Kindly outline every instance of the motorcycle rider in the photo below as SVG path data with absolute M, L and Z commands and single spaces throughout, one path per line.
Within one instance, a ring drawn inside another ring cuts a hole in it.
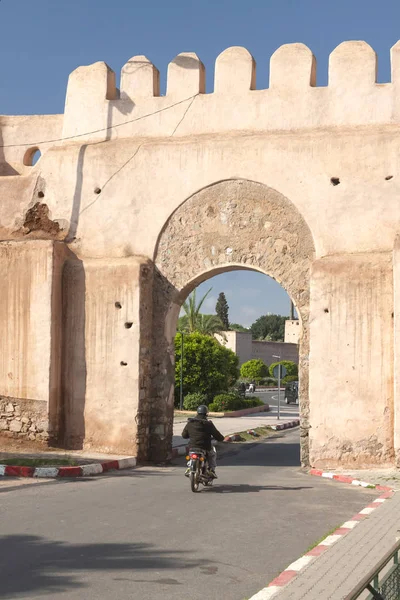
M 193 418 L 189 418 L 181 434 L 184 439 L 189 439 L 189 447 L 198 448 L 206 451 L 209 468 L 213 478 L 218 478 L 215 472 L 216 466 L 216 453 L 211 443 L 212 437 L 218 441 L 224 441 L 224 436 L 218 431 L 213 423 L 207 419 L 208 411 L 208 407 L 204 405 L 200 405 L 197 409 L 197 416 Z M 185 474 L 185 475 L 189 475 L 189 468 Z

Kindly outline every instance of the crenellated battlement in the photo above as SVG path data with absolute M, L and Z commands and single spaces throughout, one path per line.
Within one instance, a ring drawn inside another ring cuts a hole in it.
M 256 89 L 257 70 L 255 60 L 247 50 L 241 47 L 228 48 L 217 57 L 215 67 L 214 91 L 207 94 L 205 66 L 195 53 L 180 53 L 168 66 L 166 94 L 160 97 L 159 71 L 145 56 L 134 56 L 123 66 L 118 90 L 114 72 L 103 62 L 77 68 L 69 77 L 64 115 L 47 117 L 0 117 L 0 159 L 24 162 L 24 154 L 29 145 L 40 145 L 44 151 L 53 145 L 134 137 L 174 137 L 242 131 L 250 132 L 283 131 L 332 127 L 400 123 L 400 41 L 391 50 L 391 83 L 381 84 L 376 83 L 377 57 L 374 50 L 366 43 L 359 40 L 341 43 L 330 55 L 328 86 L 316 87 L 316 60 L 309 48 L 303 44 L 288 44 L 277 49 L 270 59 L 270 76 L 268 89 Z

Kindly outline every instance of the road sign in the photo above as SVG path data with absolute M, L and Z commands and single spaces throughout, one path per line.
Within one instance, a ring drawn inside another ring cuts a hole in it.
M 274 378 L 278 379 L 279 378 L 281 379 L 285 377 L 287 373 L 287 370 L 285 366 L 283 365 L 276 365 L 273 370 L 273 374 Z M 280 368 L 280 372 L 279 374 L 279 370 Z

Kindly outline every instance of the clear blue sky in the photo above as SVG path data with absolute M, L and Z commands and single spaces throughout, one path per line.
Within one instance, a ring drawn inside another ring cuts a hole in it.
M 389 49 L 400 37 L 400 0 L 169 0 L 149 0 L 142 2 L 131 0 L 0 0 L 0 114 L 35 114 L 63 112 L 66 83 L 69 73 L 78 66 L 104 60 L 119 74 L 121 67 L 133 55 L 144 54 L 160 69 L 162 92 L 164 88 L 167 64 L 181 51 L 195 51 L 206 65 L 208 93 L 213 89 L 214 58 L 224 49 L 233 45 L 244 45 L 255 57 L 257 64 L 257 88 L 268 86 L 269 58 L 276 48 L 285 43 L 303 42 L 313 50 L 318 62 L 318 85 L 327 84 L 327 62 L 330 51 L 344 40 L 361 39 L 371 44 L 379 56 L 379 82 L 390 81 Z M 235 290 L 229 298 L 232 320 L 249 324 L 258 316 L 267 312 L 288 313 L 288 301 L 277 284 L 256 273 L 241 271 L 226 274 L 210 282 L 215 293 L 228 289 Z

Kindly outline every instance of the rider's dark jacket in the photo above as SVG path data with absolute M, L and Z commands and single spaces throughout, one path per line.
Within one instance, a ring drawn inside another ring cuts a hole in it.
M 218 441 L 224 441 L 224 436 L 216 429 L 215 425 L 204 416 L 199 415 L 194 418 L 189 418 L 187 423 L 182 432 L 182 436 L 185 440 L 190 438 L 189 446 L 193 448 L 200 448 L 206 450 L 211 450 L 212 445 L 211 443 L 212 437 Z

